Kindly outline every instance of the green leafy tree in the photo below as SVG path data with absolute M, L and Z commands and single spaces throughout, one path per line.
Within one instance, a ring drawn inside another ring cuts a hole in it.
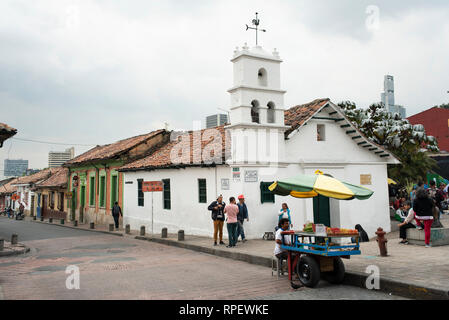
M 387 111 L 382 104 L 374 104 L 365 109 L 358 108 L 353 102 L 346 101 L 338 104 L 353 124 L 357 126 L 363 134 L 375 143 L 386 148 L 391 152 L 401 161 L 401 165 L 388 165 L 389 176 L 393 179 L 404 185 L 417 180 L 425 178 L 427 173 L 436 165 L 436 161 L 430 158 L 428 153 L 437 152 L 439 151 L 436 139 L 431 136 L 427 136 L 423 125 L 411 125 L 408 120 L 401 118 L 399 114 L 392 114 Z

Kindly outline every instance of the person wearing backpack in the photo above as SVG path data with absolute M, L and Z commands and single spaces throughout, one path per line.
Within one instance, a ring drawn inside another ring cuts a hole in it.
M 118 229 L 119 227 L 119 222 L 120 214 L 123 218 L 123 215 L 120 207 L 116 201 L 112 209 L 112 215 L 114 219 L 115 224 L 115 228 Z

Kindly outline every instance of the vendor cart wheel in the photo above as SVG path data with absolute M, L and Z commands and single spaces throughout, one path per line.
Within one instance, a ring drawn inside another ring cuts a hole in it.
M 345 267 L 343 262 L 341 258 L 337 257 L 337 258 L 333 259 L 333 262 L 334 270 L 330 272 L 323 272 L 323 278 L 330 283 L 335 284 L 342 284 L 345 276 Z
M 297 265 L 297 273 L 301 282 L 307 287 L 313 288 L 317 285 L 320 279 L 320 267 L 315 259 L 306 255 L 302 255 Z

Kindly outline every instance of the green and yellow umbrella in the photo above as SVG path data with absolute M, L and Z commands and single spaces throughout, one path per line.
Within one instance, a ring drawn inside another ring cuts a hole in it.
M 374 192 L 366 188 L 347 183 L 325 175 L 320 172 L 315 175 L 301 175 L 296 177 L 278 181 L 272 184 L 269 188 L 270 191 L 278 195 L 285 196 L 289 195 L 298 198 L 312 198 L 320 195 L 341 200 L 350 200 L 354 199 L 365 200 L 370 198 Z

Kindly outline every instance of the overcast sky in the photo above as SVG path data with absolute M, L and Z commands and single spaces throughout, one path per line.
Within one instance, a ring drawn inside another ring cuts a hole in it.
M 269 31 L 261 35 L 260 43 L 268 52 L 277 47 L 282 59 L 282 88 L 288 91 L 285 97 L 286 107 L 306 103 L 317 98 L 330 98 L 335 102 L 352 99 L 362 108 L 380 100 L 385 73 L 395 76 L 396 103 L 406 106 L 408 116 L 449 100 L 449 4 L 448 0 L 418 1 L 310 0 L 272 1 L 268 3 L 260 1 L 166 0 L 162 1 L 136 0 L 125 1 L 113 0 L 35 0 L 1 0 L 0 5 L 0 120 L 18 129 L 17 138 L 90 145 L 105 144 L 160 128 L 168 121 L 170 128 L 192 128 L 192 123 L 229 106 L 228 90 L 232 85 L 232 66 L 230 59 L 236 46 L 254 45 L 254 33 L 245 31 L 245 24 L 249 24 L 256 10 L 260 13 L 261 26 Z M 9 139 L 0 150 L 0 171 L 5 157 L 29 159 L 31 169 L 47 167 L 48 150 L 63 150 L 70 146 L 38 144 Z M 76 154 L 89 150 L 88 146 L 75 146 Z

